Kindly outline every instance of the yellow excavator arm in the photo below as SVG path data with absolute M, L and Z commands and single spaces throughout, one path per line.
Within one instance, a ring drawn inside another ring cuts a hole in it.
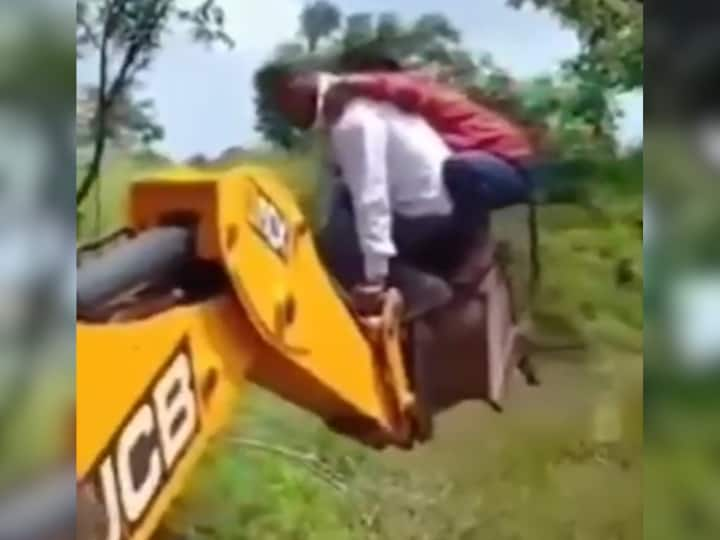
M 390 293 L 382 315 L 363 322 L 354 317 L 317 257 L 310 228 L 289 191 L 270 169 L 245 167 L 221 173 L 184 169 L 157 173 L 132 185 L 128 219 L 131 236 L 124 246 L 83 262 L 78 273 L 77 373 L 77 471 L 80 495 L 100 509 L 105 540 L 149 539 L 209 441 L 226 424 L 248 382 L 256 383 L 324 419 L 331 428 L 377 447 L 394 445 L 407 448 L 423 436 L 421 418 L 405 370 L 400 338 L 400 296 Z

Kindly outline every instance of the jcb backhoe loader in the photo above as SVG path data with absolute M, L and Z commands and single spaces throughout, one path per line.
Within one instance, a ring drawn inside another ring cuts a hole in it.
M 189 169 L 155 173 L 131 185 L 126 239 L 114 238 L 110 248 L 99 243 L 79 252 L 77 350 L 77 473 L 80 504 L 94 506 L 102 520 L 102 540 L 143 540 L 150 537 L 209 441 L 224 426 L 233 404 L 252 382 L 323 418 L 330 428 L 376 448 L 392 446 L 408 449 L 432 436 L 432 415 L 462 400 L 480 398 L 499 406 L 509 375 L 522 359 L 514 346 L 514 325 L 508 281 L 491 253 L 486 268 L 468 292 L 451 291 L 443 305 L 413 314 L 413 298 L 427 298 L 422 279 L 404 290 L 391 289 L 380 314 L 367 318 L 358 317 L 319 259 L 310 227 L 283 181 L 268 169 L 248 166 L 221 173 Z

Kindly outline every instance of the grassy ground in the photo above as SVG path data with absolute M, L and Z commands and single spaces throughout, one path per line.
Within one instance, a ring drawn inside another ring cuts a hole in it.
M 720 374 L 717 361 L 700 370 L 688 369 L 692 364 L 677 344 L 672 298 L 673 286 L 697 272 L 709 276 L 718 276 L 717 237 L 720 229 L 717 190 L 717 172 L 710 169 L 699 159 L 694 139 L 678 126 L 655 124 L 646 131 L 647 195 L 655 213 L 652 241 L 648 247 L 645 260 L 652 281 L 646 289 L 648 317 L 646 323 L 647 340 L 645 385 L 646 433 L 644 452 L 645 476 L 645 538 L 649 540 L 671 540 L 677 538 L 718 539 L 720 528 L 720 514 L 717 510 L 717 486 L 720 479 L 720 431 L 712 428 L 718 424 Z
M 132 155 L 117 149 L 111 149 L 107 155 L 101 177 L 82 206 L 78 234 L 80 239 L 85 240 L 102 235 L 115 229 L 124 222 L 127 200 L 128 184 L 148 172 L 165 169 L 172 164 L 161 156 L 150 153 L 139 155 Z M 319 216 L 323 199 L 316 196 L 320 174 L 319 161 L 312 156 L 289 156 L 281 154 L 247 153 L 247 161 L 255 164 L 272 166 L 280 174 L 289 179 L 289 186 L 308 214 L 314 217 Z M 233 162 L 206 167 L 206 170 L 221 170 L 233 167 Z M 81 162 L 85 156 L 78 152 L 78 158 Z
M 42 342 L 41 350 L 35 350 L 22 359 L 0 357 L 9 366 L 22 362 L 33 362 L 32 381 L 25 389 L 19 403 L 13 403 L 8 410 L 3 410 L 3 421 L 0 431 L 0 492 L 10 485 L 24 482 L 56 466 L 59 461 L 64 461 L 68 457 L 71 447 L 71 422 L 74 417 L 73 404 L 75 393 L 73 366 L 74 362 L 74 342 L 69 344 L 64 330 L 61 335 L 51 336 Z M 13 375 L 4 384 L 20 384 Z M 7 387 L 3 386 L 4 396 L 10 391 Z
M 635 540 L 641 538 L 642 340 L 641 194 L 638 190 L 619 190 L 606 181 L 584 198 L 585 204 L 550 205 L 541 209 L 543 285 L 529 310 L 542 333 L 585 344 L 582 351 L 542 355 L 538 360 L 544 384 L 539 390 L 516 386 L 503 416 L 475 403 L 457 408 L 440 419 L 437 438 L 430 445 L 409 454 L 395 452 L 373 453 L 328 432 L 317 420 L 257 389 L 231 429 L 207 455 L 183 500 L 179 501 L 168 521 L 168 529 L 189 539 L 218 540 L 381 540 L 511 540 Z M 522 208 L 499 215 L 495 225 L 498 235 L 511 240 L 517 280 L 527 275 L 524 217 Z M 315 168 L 309 160 L 265 158 L 281 167 L 307 210 L 315 212 L 314 183 L 309 179 Z M 122 161 L 109 169 L 104 181 L 105 208 L 115 210 L 127 176 L 140 168 L 133 160 Z M 120 213 L 103 218 L 101 229 L 111 225 Z

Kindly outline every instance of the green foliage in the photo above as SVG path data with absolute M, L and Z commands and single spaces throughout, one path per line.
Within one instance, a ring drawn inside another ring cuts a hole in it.
M 105 129 L 107 138 L 117 144 L 124 145 L 130 147 L 139 146 L 147 146 L 162 139 L 164 135 L 164 129 L 154 119 L 154 101 L 150 99 L 134 99 L 128 88 L 117 97 L 113 106 L 108 112 Z M 98 117 L 92 113 L 99 98 L 97 86 L 88 86 L 78 91 L 83 93 L 78 102 L 77 135 L 77 142 L 81 145 L 92 144 L 97 129 Z
M 644 289 L 642 243 L 642 155 L 636 154 L 623 159 L 583 164 L 577 175 L 566 177 L 565 197 L 539 206 L 541 258 L 543 271 L 542 283 L 529 308 L 534 323 L 542 334 L 565 336 L 567 340 L 637 353 L 643 350 L 643 299 Z M 522 209 L 510 209 L 497 215 L 495 229 L 497 236 L 513 245 L 514 275 L 518 290 L 522 291 L 528 265 L 527 246 L 518 240 L 523 236 L 518 226 L 522 221 Z
M 473 99 L 496 109 L 525 126 L 544 149 L 564 158 L 596 158 L 613 155 L 617 151 L 615 134 L 619 112 L 613 101 L 613 89 L 621 87 L 597 69 L 580 69 L 581 59 L 553 75 L 518 81 L 486 54 L 476 58 L 463 47 L 460 32 L 442 14 L 425 14 L 409 24 L 403 24 L 395 14 L 387 12 L 376 16 L 370 13 L 356 13 L 346 16 L 342 32 L 334 38 L 329 37 L 336 31 L 326 33 L 324 47 L 307 49 L 301 43 L 291 42 L 280 45 L 273 59 L 258 70 L 255 80 L 256 129 L 270 142 L 284 148 L 290 148 L 302 143 L 302 137 L 285 122 L 271 98 L 273 82 L 276 75 L 289 68 L 319 69 L 329 71 L 359 71 L 380 66 L 388 59 L 406 68 L 417 68 L 427 71 L 461 89 Z
M 338 8 L 332 3 L 323 0 L 319 0 L 305 6 L 301 14 L 301 31 L 307 41 L 307 47 L 310 52 L 314 52 L 320 39 L 327 37 L 340 27 L 341 21 L 341 14 Z
M 641 455 L 633 434 L 638 421 L 629 419 L 623 440 L 609 446 L 595 441 L 590 400 L 597 396 L 596 382 L 578 364 L 570 374 L 574 389 L 564 392 L 564 399 L 545 400 L 541 406 L 528 394 L 520 397 L 516 408 L 501 416 L 476 407 L 444 424 L 446 436 L 411 453 L 374 453 L 332 433 L 314 418 L 256 389 L 230 431 L 208 453 L 184 497 L 176 504 L 167 521 L 168 532 L 195 540 L 265 539 L 389 540 L 418 538 L 460 540 L 481 538 L 551 540 L 575 536 L 592 540 L 606 540 L 610 530 L 619 538 L 635 539 L 641 523 Z M 636 394 L 619 392 L 617 399 L 623 415 L 637 408 Z M 559 364 L 549 367 L 566 382 L 567 371 Z M 629 357 L 634 373 L 637 378 L 637 360 Z
M 507 0 L 510 5 L 517 7 L 530 3 L 541 9 L 546 9 L 559 16 L 561 20 L 576 31 L 582 47 L 580 55 L 569 62 L 569 68 L 581 77 L 599 80 L 605 89 L 630 90 L 643 85 L 643 2 L 635 0 Z
M 451 49 L 460 42 L 460 33 L 443 14 L 426 14 L 409 24 L 403 24 L 395 14 L 388 12 L 375 16 L 370 13 L 354 13 L 347 16 L 345 31 L 337 45 L 339 50 L 329 52 L 337 58 L 333 67 L 344 70 L 355 70 L 362 69 L 361 60 L 377 62 L 384 58 L 392 59 L 402 65 L 417 64 L 427 65 L 433 63 L 451 66 Z
M 514 386 L 511 405 L 502 416 L 472 405 L 441 417 L 439 436 L 432 444 L 409 453 L 374 453 L 328 431 L 316 418 L 255 389 L 226 436 L 218 440 L 192 478 L 189 488 L 167 518 L 169 532 L 193 540 L 284 540 L 289 538 L 331 540 L 477 539 L 530 540 L 640 538 L 643 494 L 641 490 L 642 458 L 640 412 L 642 365 L 638 351 L 642 340 L 642 278 L 621 287 L 615 281 L 617 264 L 624 259 L 639 260 L 641 190 L 630 191 L 625 185 L 639 186 L 641 180 L 622 177 L 642 170 L 639 154 L 624 161 L 598 164 L 586 171 L 590 185 L 587 203 L 543 206 L 540 221 L 547 275 L 535 310 L 541 330 L 566 338 L 580 337 L 587 341 L 589 351 L 543 356 L 538 363 L 545 386 L 532 390 Z M 311 153 L 298 154 L 249 152 L 242 160 L 272 166 L 285 178 L 308 215 L 315 211 L 322 188 L 318 156 Z M 107 208 L 122 209 L 119 199 L 130 179 L 159 165 L 121 152 L 111 153 L 103 183 Z M 497 216 L 498 235 L 513 242 L 514 272 L 525 279 L 524 210 L 512 209 Z M 596 419 L 606 406 L 619 408 L 623 424 L 622 440 L 609 443 L 596 441 Z M 607 362 L 617 366 L 618 389 L 601 408 L 598 387 L 605 388 L 591 372 Z M 118 211 L 107 226 L 117 225 L 123 214 Z
M 470 539 L 525 540 L 640 538 L 642 525 L 640 393 L 642 330 L 641 199 L 642 154 L 619 161 L 606 137 L 615 115 L 599 78 L 588 79 L 574 70 L 530 81 L 516 81 L 488 57 L 474 58 L 459 47 L 459 37 L 440 19 L 429 17 L 405 26 L 393 13 L 377 17 L 357 16 L 339 32 L 322 34 L 312 55 L 303 43 L 288 43 L 278 48 L 277 59 L 256 76 L 259 131 L 280 146 L 300 148 L 298 153 L 277 152 L 244 156 L 244 160 L 268 164 L 281 172 L 309 215 L 318 216 L 323 192 L 321 150 L 288 129 L 271 104 L 272 82 L 285 68 L 308 64 L 334 70 L 350 58 L 386 54 L 433 69 L 480 100 L 490 101 L 530 123 L 542 120 L 563 152 L 584 159 L 582 175 L 567 176 L 567 204 L 547 204 L 539 212 L 545 277 L 537 299 L 529 308 L 541 331 L 586 341 L 589 351 L 544 357 L 540 370 L 549 380 L 537 393 L 513 392 L 513 405 L 501 416 L 472 408 L 442 418 L 443 433 L 432 445 L 409 454 L 375 454 L 331 433 L 310 416 L 269 397 L 255 393 L 248 409 L 238 416 L 233 431 L 215 445 L 167 521 L 169 530 L 191 540 L 278 540 L 288 538 L 330 540 Z M 499 235 L 512 241 L 514 274 L 526 277 L 525 219 L 522 210 L 512 209 L 496 220 Z M 115 209 L 129 179 L 153 164 L 140 164 L 136 158 L 118 156 L 119 172 L 109 171 L 103 178 L 103 195 Z M 597 418 L 612 416 L 619 407 L 623 426 L 621 440 L 597 440 L 606 429 Z M 610 391 L 609 405 L 597 388 L 608 389 L 591 372 L 609 364 L 621 383 Z M 630 267 L 631 279 L 618 281 L 618 268 Z M 120 211 L 103 226 L 119 223 Z
M 78 187 L 77 198 L 79 204 L 83 202 L 100 174 L 106 142 L 120 119 L 125 119 L 125 128 L 139 132 L 141 139 L 152 140 L 162 135 L 161 131 L 147 116 L 148 107 L 129 98 L 129 92 L 137 82 L 139 76 L 150 68 L 160 49 L 168 27 L 172 25 L 184 25 L 189 29 L 194 40 L 204 44 L 211 44 L 219 41 L 231 46 L 233 42 L 224 31 L 224 12 L 215 0 L 204 0 L 192 9 L 185 8 L 176 0 L 81 0 L 77 7 L 76 37 L 79 57 L 83 57 L 90 53 L 98 55 L 98 87 L 92 90 L 96 97 L 95 106 L 92 110 L 90 124 L 93 130 L 94 151 L 85 175 Z M 111 66 L 115 63 L 119 66 L 113 74 Z M 124 104 L 126 110 L 117 110 Z
M 12 415 L 6 416 L 3 410 L 3 421 L 0 425 L 0 491 L 6 492 L 9 487 L 27 482 L 37 476 L 39 472 L 51 470 L 67 455 L 68 428 L 74 414 L 73 403 L 75 399 L 74 342 L 69 343 L 66 335 L 52 335 L 30 359 L 27 355 L 18 359 L 4 349 L 0 351 L 0 359 L 3 363 L 1 384 L 4 396 L 12 392 L 7 386 L 12 383 L 19 384 L 10 374 L 13 365 L 21 362 L 33 364 L 30 383 L 23 386 L 24 392 L 20 402 L 12 405 Z
M 720 518 L 714 510 L 715 496 L 714 481 L 719 473 L 716 454 L 720 439 L 718 431 L 707 427 L 717 423 L 718 398 L 717 387 L 720 380 L 716 369 L 692 374 L 683 369 L 672 368 L 665 364 L 658 363 L 660 354 L 653 354 L 646 367 L 645 384 L 646 429 L 644 449 L 645 475 L 644 486 L 645 514 L 654 516 L 645 522 L 645 538 L 652 540 L 672 540 L 676 538 L 697 538 L 702 540 L 715 538 L 720 527 Z M 667 356 L 669 351 L 655 351 Z
M 488 105 L 524 125 L 536 139 L 538 145 L 550 153 L 568 159 L 586 158 L 595 161 L 604 157 L 613 156 L 617 150 L 614 134 L 616 129 L 619 112 L 614 105 L 608 92 L 598 83 L 584 79 L 568 71 L 551 76 L 539 76 L 531 79 L 518 81 L 486 55 L 482 58 L 470 77 L 458 78 L 455 83 L 464 86 L 467 95 L 477 101 Z
M 75 45 L 68 37 L 66 28 L 55 20 L 27 5 L 21 4 L 5 6 L 1 9 L 12 10 L 12 16 L 8 16 L 7 24 L 13 25 L 12 31 L 3 34 L 0 46 L 0 98 L 27 103 L 41 104 L 66 109 L 68 102 L 75 93 Z M 0 18 L 4 18 L 6 14 L 0 14 Z
M 193 531 L 192 538 L 205 539 L 245 538 L 250 539 L 315 538 L 331 540 L 356 539 L 353 510 L 345 499 L 344 487 L 351 483 L 362 460 L 362 452 L 352 445 L 336 437 L 329 437 L 322 428 L 300 413 L 287 407 L 275 407 L 265 395 L 256 395 L 249 415 L 238 415 L 236 430 L 242 431 L 242 438 L 228 435 L 211 451 L 194 480 L 190 496 L 175 509 L 169 519 L 170 527 L 180 532 Z M 283 426 L 284 434 L 295 439 L 292 445 L 278 439 L 278 426 Z M 325 476 L 320 471 L 332 471 Z
M 176 0 L 78 0 L 77 6 L 76 40 L 81 55 L 99 51 L 105 39 L 120 53 L 129 48 L 135 48 L 137 70 L 146 69 L 154 58 L 154 54 L 161 47 L 163 34 L 169 26 L 177 24 L 188 29 L 194 40 L 208 44 L 219 41 L 232 46 L 232 40 L 224 31 L 224 11 L 215 0 L 197 0 L 196 5 L 191 8 Z
M 126 218 L 127 198 L 130 183 L 145 174 L 169 167 L 173 164 L 166 157 L 147 150 L 132 150 L 122 147 L 110 145 L 107 152 L 105 169 L 102 176 L 94 187 L 92 195 L 83 206 L 82 218 L 77 227 L 78 240 L 84 242 L 111 232 L 123 226 Z M 270 152 L 243 152 L 242 157 L 220 163 L 209 162 L 200 168 L 204 170 L 226 170 L 242 164 L 252 164 L 271 167 L 282 177 L 288 179 L 288 185 L 305 214 L 312 223 L 322 219 L 324 204 L 322 186 L 325 173 L 321 165 L 320 155 L 322 148 L 318 145 L 312 145 L 309 149 L 302 153 Z M 87 160 L 87 149 L 78 149 L 76 158 L 79 162 Z M 82 178 L 84 170 L 78 169 L 78 182 Z
M 76 226 L 78 240 L 82 242 L 96 238 L 123 226 L 126 220 L 127 200 L 129 185 L 140 174 L 168 166 L 170 161 L 161 156 L 153 156 L 145 152 L 131 151 L 111 144 L 106 151 L 104 172 L 94 184 L 90 195 L 78 211 L 81 217 Z M 87 162 L 90 149 L 82 148 L 77 151 L 77 163 Z M 86 172 L 79 164 L 76 179 L 78 183 L 84 178 Z
M 301 68 L 331 71 L 353 71 L 365 69 L 371 64 L 376 66 L 380 59 L 390 59 L 399 63 L 441 66 L 448 73 L 461 75 L 473 67 L 469 55 L 456 49 L 460 39 L 459 31 L 441 14 L 424 14 L 411 24 L 403 25 L 395 14 L 383 13 L 376 17 L 369 13 L 354 13 L 345 17 L 341 33 L 335 37 L 331 37 L 336 28 L 334 24 L 326 26 L 329 30 L 320 35 L 326 38 L 323 47 L 317 48 L 317 40 L 312 41 L 312 47 L 294 41 L 278 45 L 273 59 L 258 70 L 254 79 L 255 93 L 256 128 L 265 139 L 282 148 L 291 148 L 300 143 L 304 138 L 287 124 L 277 110 L 272 97 L 273 82 L 289 68 Z M 309 9 L 321 9 L 312 4 L 301 14 L 301 33 L 307 37 L 306 22 Z

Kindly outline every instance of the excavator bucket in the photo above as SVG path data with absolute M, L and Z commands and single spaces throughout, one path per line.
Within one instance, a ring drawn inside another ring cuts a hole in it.
M 467 400 L 479 400 L 486 401 L 499 410 L 508 390 L 509 383 L 523 358 L 523 351 L 517 339 L 517 329 L 514 317 L 510 287 L 504 272 L 498 265 L 493 264 L 478 282 L 463 288 L 451 301 L 433 313 L 412 322 L 410 332 L 417 393 L 432 413 L 436 414 Z

